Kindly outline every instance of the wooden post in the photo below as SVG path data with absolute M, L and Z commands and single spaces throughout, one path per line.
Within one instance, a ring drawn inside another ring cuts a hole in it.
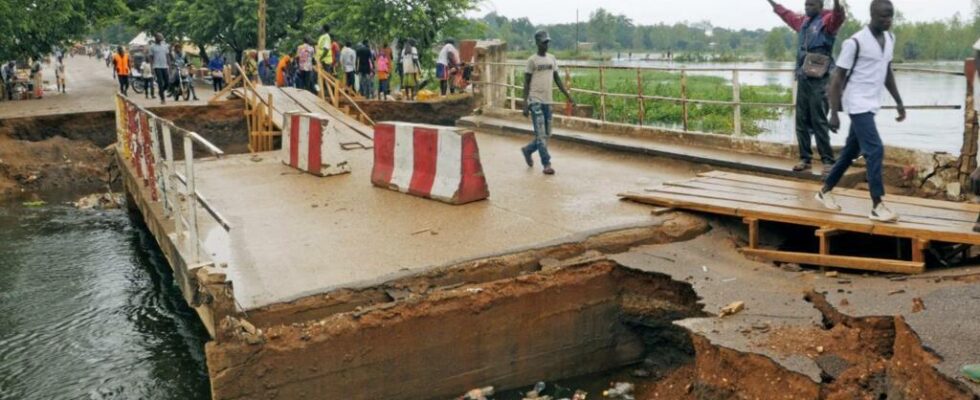
M 757 249 L 759 244 L 759 223 L 758 219 L 752 218 L 746 218 L 742 220 L 748 225 L 748 231 L 749 235 L 748 246 L 751 249 Z
M 189 244 L 191 245 L 192 255 L 191 261 L 196 263 L 200 257 L 198 239 L 197 212 L 197 202 L 195 184 L 194 164 L 193 153 L 193 143 L 191 137 L 185 134 L 183 138 L 185 171 L 186 182 L 185 201 L 189 210 L 188 221 Z
M 273 124 L 272 117 L 273 97 L 271 93 L 269 93 L 267 99 L 268 99 L 267 103 L 264 127 L 265 143 L 264 151 L 269 151 L 273 150 Z
M 680 80 L 681 89 L 682 117 L 683 131 L 689 131 L 688 114 L 687 89 L 687 77 L 686 70 L 681 69 L 681 82 Z
M 258 5 L 258 40 L 257 47 L 261 57 L 261 52 L 265 51 L 266 41 L 266 0 L 259 0 Z
M 645 107 L 643 95 L 643 87 L 642 72 L 640 68 L 636 68 L 637 77 L 638 99 L 638 126 L 643 126 L 645 115 Z
M 966 79 L 966 93 L 964 109 L 964 127 L 963 140 L 960 155 L 960 160 L 959 173 L 961 186 L 965 189 L 969 189 L 970 183 L 969 176 L 977 166 L 978 140 L 978 134 L 980 134 L 980 126 L 978 126 L 978 117 L 975 108 L 975 95 L 974 79 L 976 73 L 974 59 L 966 59 L 964 65 L 964 71 Z
M 604 67 L 600 65 L 599 70 L 599 81 L 600 103 L 600 117 L 603 122 L 606 122 L 606 101 L 604 75 Z
M 507 92 L 510 99 L 510 106 L 511 110 L 516 110 L 516 101 L 517 93 L 513 86 L 517 85 L 516 84 L 516 78 L 515 80 L 516 69 L 515 67 L 511 67 L 508 72 L 506 94 Z
M 733 102 L 734 102 L 733 111 L 734 116 L 733 120 L 734 136 L 742 136 L 741 119 L 740 89 L 739 72 L 737 69 L 733 69 L 732 72 Z
M 572 89 L 572 83 L 570 75 L 570 67 L 566 67 L 565 72 L 565 85 L 566 89 L 570 93 Z M 573 111 L 571 107 L 571 103 L 566 100 L 565 115 L 570 116 L 572 115 Z

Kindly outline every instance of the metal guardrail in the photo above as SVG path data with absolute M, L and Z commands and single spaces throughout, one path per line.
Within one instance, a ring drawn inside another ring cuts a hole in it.
M 607 107 L 607 98 L 633 99 L 638 102 L 637 125 L 643 126 L 647 101 L 664 101 L 680 104 L 682 108 L 681 120 L 684 131 L 689 131 L 689 104 L 733 106 L 733 132 L 735 136 L 742 136 L 741 117 L 742 106 L 795 109 L 797 90 L 796 84 L 792 86 L 792 103 L 766 103 L 741 101 L 740 73 L 749 72 L 795 73 L 795 69 L 783 68 L 738 68 L 692 67 L 626 66 L 584 65 L 568 64 L 562 66 L 566 88 L 573 93 L 579 93 L 599 97 L 599 121 L 608 122 Z M 687 79 L 690 72 L 700 73 L 717 72 L 731 72 L 732 100 L 715 100 L 691 98 L 688 92 Z M 525 64 L 510 62 L 484 62 L 476 66 L 501 67 L 506 70 L 506 84 L 495 80 L 500 78 L 490 75 L 495 81 L 473 81 L 474 85 L 503 87 L 507 92 L 503 99 L 509 103 L 509 108 L 515 110 L 519 92 L 523 92 L 523 86 L 519 86 L 515 81 L 518 71 L 525 68 Z M 680 97 L 643 95 L 643 75 L 644 71 L 678 72 L 680 83 Z M 619 93 L 605 91 L 605 74 L 606 70 L 636 71 L 637 93 Z M 571 70 L 590 70 L 598 70 L 598 91 L 573 87 Z M 895 67 L 895 71 L 961 76 L 965 76 L 965 72 L 951 71 L 912 67 Z M 911 110 L 953 110 L 962 109 L 962 105 L 908 105 L 904 108 Z M 886 106 L 885 109 L 894 109 L 896 106 Z
M 230 231 L 232 225 L 196 190 L 194 153 L 195 143 L 215 157 L 224 155 L 223 151 L 196 133 L 179 127 L 171 121 L 161 118 L 118 93 L 116 99 L 117 147 L 126 161 L 132 162 L 137 175 L 150 190 L 152 202 L 162 202 L 165 217 L 174 220 L 176 233 L 179 238 L 187 238 L 192 247 L 191 262 L 199 262 L 201 257 L 201 247 L 198 223 L 198 206 L 203 207 L 224 230 Z M 173 135 L 181 137 L 183 150 L 183 174 L 175 166 Z

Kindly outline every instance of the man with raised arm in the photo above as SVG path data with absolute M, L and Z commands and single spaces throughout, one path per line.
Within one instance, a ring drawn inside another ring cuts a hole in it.
M 906 117 L 906 111 L 895 81 L 892 65 L 895 38 L 890 31 L 895 11 L 890 0 L 873 0 L 871 4 L 871 23 L 844 42 L 837 61 L 837 67 L 832 76 L 828 94 L 831 108 L 830 129 L 835 132 L 840 128 L 839 110 L 847 111 L 851 124 L 845 147 L 824 182 L 823 188 L 814 196 L 828 209 L 841 210 L 831 192 L 854 160 L 863 154 L 866 161 L 866 170 L 872 205 L 869 217 L 872 221 L 897 222 L 900 217 L 883 204 L 884 190 L 882 175 L 884 148 L 875 123 L 875 116 L 881 108 L 882 89 L 887 89 L 897 105 L 898 111 L 897 121 L 902 122 Z
M 775 13 L 792 29 L 798 33 L 798 41 L 796 63 L 797 94 L 796 107 L 796 131 L 800 161 L 792 170 L 800 172 L 812 169 L 811 135 L 816 138 L 817 149 L 821 159 L 824 174 L 828 173 L 835 160 L 828 131 L 826 89 L 833 66 L 832 52 L 838 31 L 846 19 L 845 10 L 838 0 L 834 0 L 834 11 L 824 10 L 824 0 L 805 0 L 805 15 L 798 14 L 771 0 L 767 0 L 772 6 Z

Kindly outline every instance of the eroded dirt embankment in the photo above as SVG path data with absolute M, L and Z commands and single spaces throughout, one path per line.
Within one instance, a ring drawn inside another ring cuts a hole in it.
M 113 163 L 113 150 L 111 146 L 116 140 L 115 116 L 112 111 L 7 119 L 0 120 L 0 202 L 9 200 L 76 196 L 103 191 L 116 184 L 117 172 Z M 199 133 L 230 155 L 246 151 L 247 135 L 240 102 L 227 102 L 217 106 L 191 106 L 150 109 L 159 116 L 174 121 L 177 125 Z
M 395 101 L 362 101 L 357 104 L 375 121 L 398 121 L 449 126 L 454 126 L 459 118 L 472 114 L 475 106 L 475 102 L 473 96 L 469 94 L 458 94 L 446 97 L 439 97 L 431 100 L 415 102 Z
M 856 318 L 840 313 L 821 294 L 810 291 L 805 296 L 823 315 L 823 327 L 782 327 L 770 332 L 762 345 L 782 354 L 795 354 L 812 359 L 821 370 L 821 382 L 816 382 L 804 375 L 790 370 L 764 355 L 737 351 L 716 345 L 701 335 L 691 334 L 695 355 L 691 366 L 679 369 L 662 381 L 639 386 L 639 398 L 700 399 L 807 399 L 820 400 L 883 399 L 922 400 L 945 399 L 977 399 L 974 395 L 960 383 L 939 373 L 934 367 L 940 361 L 938 357 L 924 348 L 918 336 L 901 317 L 880 316 Z

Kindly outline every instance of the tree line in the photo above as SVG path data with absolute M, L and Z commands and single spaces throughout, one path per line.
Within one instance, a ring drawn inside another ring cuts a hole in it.
M 543 25 L 535 25 L 526 18 L 511 19 L 491 12 L 482 18 L 467 19 L 462 17 L 478 5 L 478 0 L 269 0 L 267 7 L 267 42 L 270 49 L 291 53 L 305 36 L 317 37 L 323 24 L 330 23 L 335 38 L 357 42 L 364 40 L 380 43 L 402 38 L 415 38 L 421 49 L 429 48 L 445 37 L 506 40 L 513 50 L 533 50 L 532 36 L 536 29 L 550 30 L 554 50 L 576 50 L 578 42 L 591 42 L 598 51 L 672 52 L 682 54 L 704 54 L 739 59 L 791 60 L 795 53 L 796 35 L 787 28 L 734 30 L 714 26 L 709 22 L 645 25 L 636 24 L 627 16 L 612 13 L 602 8 L 594 10 L 584 22 Z M 3 0 L 0 7 L 0 59 L 24 58 L 48 53 L 54 48 L 94 37 L 109 43 L 125 44 L 139 31 L 164 33 L 169 40 L 186 39 L 202 49 L 214 47 L 234 53 L 238 59 L 246 49 L 254 48 L 257 42 L 258 0 L 61 0 L 57 1 Z M 906 61 L 948 59 L 960 59 L 969 55 L 969 49 L 980 31 L 980 0 L 973 0 L 974 12 L 969 16 L 955 15 L 943 22 L 910 22 L 899 13 L 894 30 L 898 39 L 895 57 Z M 847 37 L 864 24 L 850 16 L 839 36 Z M 422 51 L 426 62 L 432 55 Z
M 255 48 L 258 41 L 258 0 L 61 0 L 57 1 L 5 0 L 0 3 L 0 59 L 21 58 L 46 54 L 54 48 L 94 38 L 110 44 L 127 44 L 138 32 L 161 33 L 170 41 L 185 40 L 202 49 L 213 48 L 233 53 L 239 60 L 245 50 Z M 464 13 L 476 7 L 476 0 L 267 0 L 266 41 L 268 49 L 292 53 L 306 35 L 316 40 L 323 24 L 331 24 L 334 38 L 356 42 L 368 40 L 374 43 L 388 42 L 397 38 L 414 38 L 421 48 L 430 47 L 443 37 L 456 34 L 465 24 Z M 200 55 L 206 62 L 210 55 L 204 52 Z
M 591 12 L 587 20 L 577 23 L 535 25 L 526 18 L 512 19 L 493 13 L 466 21 L 463 29 L 470 37 L 487 39 L 498 38 L 506 41 L 511 50 L 529 50 L 535 47 L 531 39 L 537 29 L 547 29 L 552 36 L 552 49 L 570 51 L 577 50 L 576 43 L 587 42 L 601 53 L 630 51 L 664 53 L 669 51 L 682 54 L 704 54 L 726 59 L 759 59 L 775 61 L 792 60 L 796 53 L 797 34 L 784 26 L 771 29 L 737 30 L 714 26 L 708 21 L 649 25 L 637 25 L 628 16 L 611 13 L 603 8 Z M 946 20 L 930 22 L 911 22 L 898 12 L 893 30 L 897 38 L 896 58 L 904 61 L 961 59 L 970 56 L 970 49 L 980 34 L 980 0 L 973 0 L 974 12 L 968 18 L 957 14 Z M 848 9 L 848 19 L 838 35 L 838 44 L 867 24 L 856 19 Z

